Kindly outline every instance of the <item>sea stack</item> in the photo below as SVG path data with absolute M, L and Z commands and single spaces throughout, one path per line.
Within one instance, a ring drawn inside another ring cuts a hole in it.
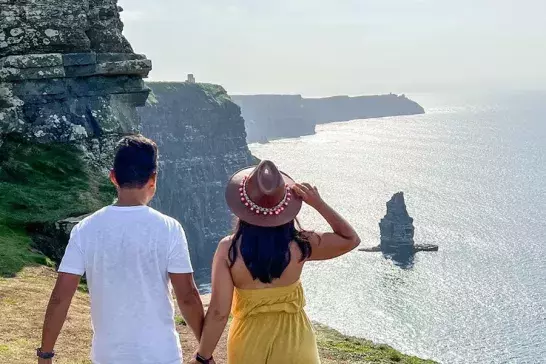
M 387 212 L 384 218 L 382 218 L 379 224 L 380 229 L 381 241 L 380 247 L 382 252 L 387 253 L 398 253 L 405 251 L 413 253 L 414 249 L 414 233 L 413 218 L 410 217 L 407 211 L 403 192 L 397 192 L 387 203 Z
M 419 251 L 437 251 L 439 246 L 431 244 L 414 244 L 414 235 L 415 229 L 413 223 L 413 218 L 410 217 L 407 211 L 403 192 L 397 192 L 387 203 L 387 213 L 381 220 L 379 224 L 380 230 L 380 245 L 374 247 L 358 249 L 361 251 L 370 252 L 382 252 L 385 257 L 391 259 L 395 264 L 405 268 L 412 268 L 415 253 Z

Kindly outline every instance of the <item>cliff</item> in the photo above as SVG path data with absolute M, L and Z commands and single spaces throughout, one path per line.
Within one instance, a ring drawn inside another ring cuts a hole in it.
M 295 137 L 314 134 L 315 130 L 315 123 L 308 111 L 303 107 L 304 99 L 299 95 L 264 95 L 240 96 L 231 96 L 234 102 L 238 104 L 241 108 L 245 123 L 247 134 L 247 139 L 249 143 L 256 142 L 267 142 L 268 140 Z
M 241 107 L 246 123 L 249 143 L 258 142 L 266 142 L 274 139 L 296 137 L 315 133 L 315 125 L 324 123 L 390 116 L 420 114 L 424 113 L 424 109 L 415 102 L 402 95 L 388 95 L 351 97 L 347 96 L 337 96 L 325 98 L 303 98 L 299 95 L 240 95 L 232 96 L 233 100 Z
M 151 206 L 178 219 L 183 225 L 186 231 L 194 264 L 198 266 L 210 266 L 210 260 L 219 240 L 232 230 L 230 213 L 227 209 L 224 198 L 224 189 L 229 177 L 238 170 L 255 162 L 247 146 L 244 122 L 238 106 L 234 104 L 221 86 L 206 84 L 180 83 L 149 83 L 152 93 L 146 107 L 139 109 L 142 122 L 142 133 L 156 141 L 160 151 L 159 190 Z
M 304 99 L 304 108 L 307 109 L 314 121 L 318 124 L 372 118 L 403 115 L 424 114 L 424 108 L 404 95 L 387 94 L 387 95 L 350 97 L 348 96 L 339 96 L 324 98 L 316 98 Z
M 138 117 L 136 107 L 145 104 L 149 91 L 142 79 L 151 70 L 151 63 L 145 56 L 136 54 L 122 34 L 123 25 L 120 19 L 116 0 L 0 0 L 0 192 L 3 197 L 0 203 L 0 275 L 13 275 L 25 265 L 48 260 L 37 251 L 58 260 L 68 240 L 57 228 L 57 220 L 91 212 L 111 202 L 114 195 L 106 174 L 110 164 L 113 147 L 122 134 L 136 130 Z M 29 245 L 38 250 L 30 252 Z

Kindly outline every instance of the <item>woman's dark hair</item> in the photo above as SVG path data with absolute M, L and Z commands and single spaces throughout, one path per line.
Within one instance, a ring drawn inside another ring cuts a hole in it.
M 238 221 L 229 251 L 229 256 L 230 266 L 233 267 L 238 257 L 239 250 L 247 268 L 250 272 L 254 280 L 258 279 L 264 283 L 270 283 L 275 279 L 279 279 L 290 262 L 292 257 L 290 247 L 292 241 L 296 242 L 301 252 L 300 262 L 310 257 L 312 250 L 311 244 L 299 225 L 299 222 L 295 219 L 288 223 L 277 227 L 262 227 L 253 225 L 240 220 Z
M 141 135 L 132 135 L 125 137 L 119 141 L 116 147 L 116 153 L 114 159 L 114 172 L 118 183 L 121 188 L 141 188 L 149 181 L 153 174 L 157 172 L 158 156 L 158 149 L 156 144 L 151 140 Z

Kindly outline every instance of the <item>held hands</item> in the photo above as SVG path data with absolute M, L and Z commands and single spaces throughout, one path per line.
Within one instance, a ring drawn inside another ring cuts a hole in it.
M 193 355 L 192 358 L 189 362 L 189 364 L 200 364 L 200 363 L 197 359 L 198 354 L 198 350 L 196 350 Z M 210 364 L 216 364 L 216 363 L 214 359 L 215 358 L 211 358 L 208 362 Z
M 200 364 L 195 357 L 193 358 L 189 361 L 189 364 Z M 217 363 L 213 360 L 215 359 L 211 359 L 210 361 L 209 359 L 209 364 L 215 364 Z
M 308 183 L 296 183 L 292 188 L 293 192 L 303 200 L 307 204 L 315 209 L 324 203 L 316 187 L 312 186 Z

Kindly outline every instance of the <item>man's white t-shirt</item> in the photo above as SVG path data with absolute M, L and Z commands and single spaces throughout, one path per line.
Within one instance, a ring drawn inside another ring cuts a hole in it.
M 86 274 L 91 300 L 91 312 L 94 334 L 92 348 L 92 360 L 94 364 L 181 364 L 182 354 L 178 335 L 175 329 L 174 309 L 168 273 L 193 273 L 184 230 L 176 220 L 145 206 L 131 207 L 109 206 L 84 219 L 72 231 L 70 240 L 58 272 L 81 275 Z

